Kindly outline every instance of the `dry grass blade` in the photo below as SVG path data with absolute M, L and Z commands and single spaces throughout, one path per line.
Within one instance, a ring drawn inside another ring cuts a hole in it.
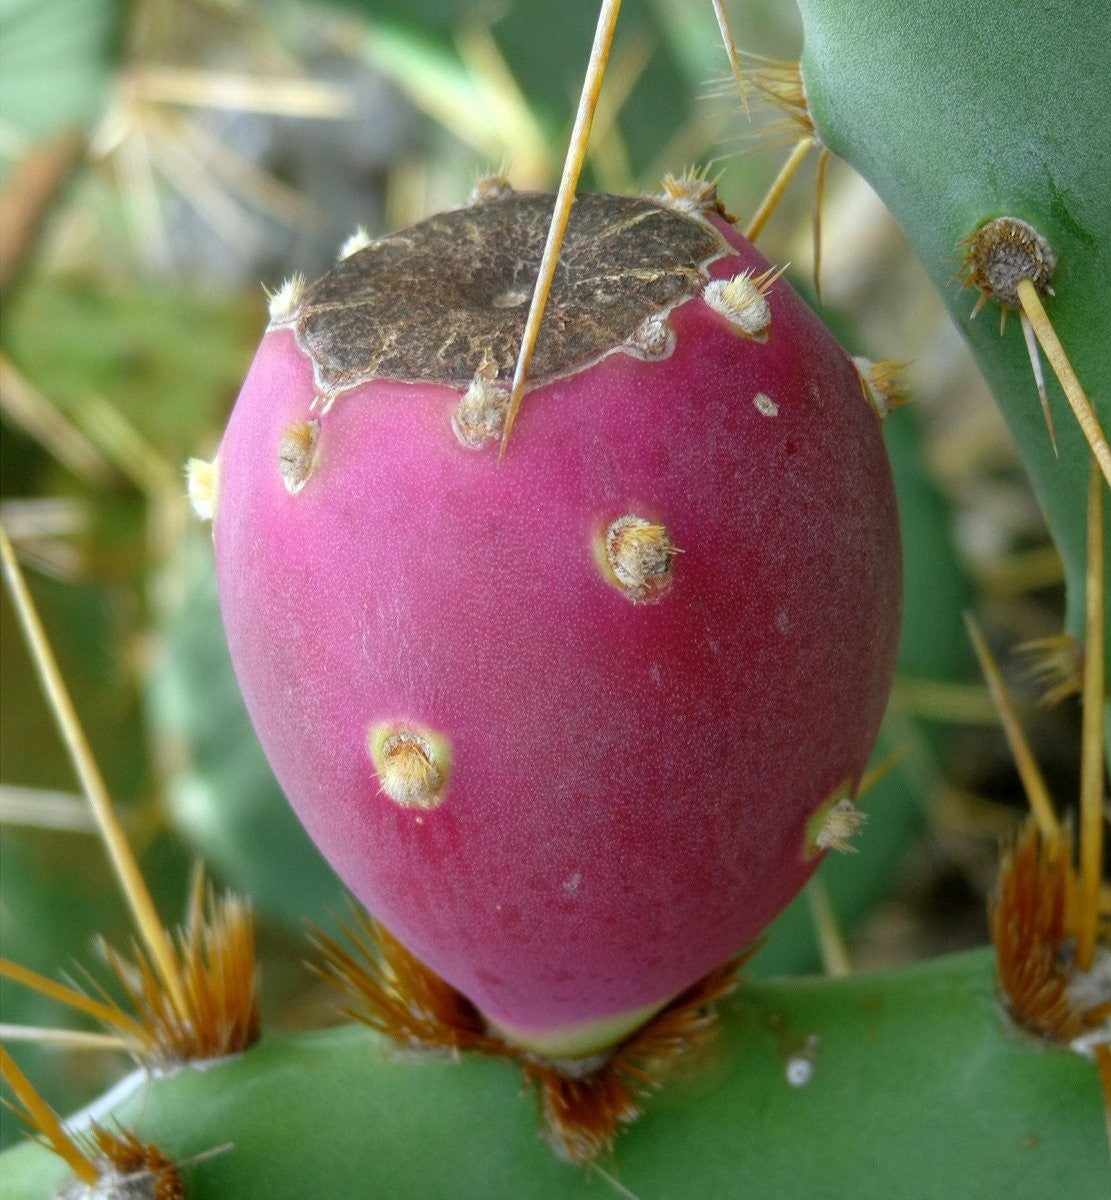
M 50 454 L 80 478 L 95 486 L 105 486 L 117 481 L 117 473 L 92 442 L 63 415 L 53 403 L 22 376 L 6 355 L 0 354 L 0 410 L 15 425 L 45 448 Z
M 254 166 L 250 161 L 207 133 L 203 127 L 193 122 L 182 122 L 178 128 L 180 137 L 188 143 L 195 159 L 209 168 L 212 174 L 245 199 L 288 226 L 312 229 L 320 220 L 312 204 L 299 193 L 274 176 Z
M 877 763 L 864 772 L 855 791 L 854 799 L 859 800 L 865 796 L 884 779 L 906 758 L 909 751 L 906 745 L 899 745 L 888 753 Z
M 92 525 L 93 515 L 92 507 L 87 501 L 58 497 L 28 497 L 0 500 L 0 517 L 14 544 L 31 540 L 77 536 L 88 532 Z
M 1005 684 L 1002 674 L 992 655 L 982 632 L 971 614 L 965 613 L 965 619 L 970 638 L 993 699 L 1033 815 L 1043 838 L 1051 843 L 1058 839 L 1059 833 L 1056 817 L 1047 787 L 1023 731 L 1017 710 Z
M 462 62 L 468 70 L 477 93 L 478 105 L 487 123 L 498 131 L 499 138 L 514 161 L 525 167 L 524 178 L 533 178 L 547 163 L 545 132 L 505 59 L 489 27 L 478 23 L 472 23 L 461 30 L 456 39 L 456 45 Z
M 0 826 L 20 825 L 40 829 L 63 830 L 68 832 L 95 833 L 97 829 L 83 796 L 43 789 L 0 784 Z
M 99 1170 L 78 1144 L 67 1132 L 55 1113 L 45 1102 L 11 1057 L 7 1050 L 0 1046 L 0 1074 L 16 1096 L 21 1107 L 16 1109 L 28 1122 L 48 1147 L 65 1160 L 78 1178 L 86 1184 L 95 1184 L 99 1178 Z
M 197 885 L 187 922 L 177 931 L 173 963 L 185 1005 L 180 1010 L 146 953 L 133 942 L 129 959 L 101 940 L 101 949 L 130 1006 L 130 1012 L 86 972 L 86 989 L 54 981 L 8 960 L 0 959 L 0 974 L 89 1016 L 119 1035 L 114 1040 L 145 1066 L 164 1067 L 236 1053 L 249 1047 L 259 1036 L 259 1012 L 252 921 L 249 909 L 232 895 L 219 898 L 209 888 L 201 904 L 202 883 Z M 39 1031 L 38 1041 L 51 1041 L 51 1031 Z
M 619 116 L 657 49 L 651 36 L 642 32 L 627 40 L 624 45 L 615 50 L 606 75 L 606 89 L 600 94 L 588 147 L 588 153 L 599 190 L 622 193 L 636 190 L 630 152 L 618 123 Z
M 259 1011 L 252 917 L 248 906 L 232 895 L 218 898 L 210 887 L 202 902 L 196 889 L 187 920 L 176 932 L 175 960 L 185 998 L 185 1013 L 178 1013 L 148 957 L 133 943 L 129 961 L 104 941 L 101 945 L 103 955 L 122 986 L 144 1031 L 138 1058 L 148 1065 L 166 1066 L 229 1055 L 246 1049 L 259 1038 Z
M 975 565 L 975 571 L 984 591 L 995 599 L 1022 595 L 1062 583 L 1064 579 L 1064 569 L 1056 545 L 1049 543 L 1032 549 L 1001 554 L 993 560 Z
M 813 137 L 805 136 L 797 142 L 787 160 L 765 195 L 745 230 L 743 235 L 750 241 L 755 241 L 779 203 L 802 163 L 816 143 Z
M 0 227 L 5 232 L 0 244 L 0 292 L 5 291 L 18 273 L 35 243 L 38 230 L 52 201 L 84 154 L 86 142 L 83 132 L 78 129 L 67 129 L 27 153 L 9 174 L 6 184 L 0 192 Z
M 833 906 L 828 887 L 819 875 L 814 875 L 807 884 L 806 893 L 825 973 L 832 978 L 846 977 L 852 973 L 852 965 L 846 941 Z
M 1077 960 L 1081 971 L 1091 968 L 1095 947 L 1103 848 L 1104 747 L 1102 723 L 1104 715 L 1104 620 L 1105 598 L 1103 491 L 1100 473 L 1093 458 L 1090 467 L 1087 534 L 1086 620 L 1083 674 L 1080 804 L 1080 907 L 1077 934 Z
M 813 282 L 815 293 L 819 303 L 823 301 L 821 282 L 822 247 L 822 207 L 824 198 L 826 174 L 830 153 L 828 147 L 821 146 L 818 157 L 812 218 L 813 272 Z
M 959 683 L 903 676 L 896 679 L 891 695 L 902 711 L 930 720 L 965 725 L 998 725 L 999 717 L 989 692 L 983 685 Z
M 153 902 L 95 761 L 6 532 L 0 525 L 0 554 L 5 578 L 25 637 L 46 695 L 74 767 L 98 824 L 102 838 L 138 928 L 157 967 L 163 983 L 180 1014 L 184 1012 L 184 995 L 174 969 L 172 944 L 158 917 Z
M 351 88 L 295 76 L 266 78 L 255 74 L 224 72 L 147 64 L 132 68 L 118 83 L 127 98 L 153 104 L 168 104 L 199 108 L 286 115 L 299 118 L 338 119 L 352 115 L 357 100 Z

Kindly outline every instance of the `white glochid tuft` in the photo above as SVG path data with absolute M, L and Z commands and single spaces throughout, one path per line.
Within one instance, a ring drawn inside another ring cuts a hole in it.
M 268 294 L 269 303 L 270 329 L 291 323 L 298 314 L 306 283 L 305 277 L 297 272 L 285 280 L 277 290 Z
M 198 458 L 190 458 L 185 469 L 188 498 L 195 514 L 201 520 L 212 521 L 215 517 L 217 507 L 219 478 L 218 471 L 218 457 L 210 461 Z
M 757 340 L 765 340 L 771 323 L 771 310 L 758 278 L 754 278 L 750 272 L 743 272 L 727 280 L 712 280 L 704 287 L 702 295 L 704 300 L 710 307 L 723 316 L 744 335 Z
M 356 229 L 342 244 L 336 258 L 341 261 L 346 259 L 369 246 L 373 240 L 363 225 L 359 225 Z

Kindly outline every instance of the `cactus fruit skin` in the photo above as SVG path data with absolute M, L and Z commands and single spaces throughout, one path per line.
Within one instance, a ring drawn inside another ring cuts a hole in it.
M 214 524 L 218 582 L 228 642 L 247 706 L 278 779 L 308 831 L 352 890 L 399 939 L 503 1028 L 534 1044 L 582 1052 L 612 1038 L 744 947 L 801 887 L 821 858 L 807 846 L 807 824 L 836 789 L 860 775 L 880 720 L 892 674 L 899 622 L 900 556 L 893 490 L 880 429 L 850 358 L 781 280 L 767 291 L 772 321 L 763 341 L 744 336 L 695 293 L 670 311 L 672 353 L 655 361 L 615 352 L 529 393 L 505 455 L 464 447 L 451 429 L 462 387 L 379 379 L 360 383 L 314 414 L 314 368 L 289 326 L 265 335 L 219 448 L 219 499 Z M 600 568 L 608 527 L 627 514 L 664 526 L 674 547 L 664 591 L 632 597 Z M 709 216 L 725 241 L 703 274 L 722 280 L 768 267 L 725 221 Z M 310 473 L 294 491 L 283 476 L 291 455 L 288 431 L 316 420 Z M 396 791 L 375 772 L 391 736 L 416 765 Z

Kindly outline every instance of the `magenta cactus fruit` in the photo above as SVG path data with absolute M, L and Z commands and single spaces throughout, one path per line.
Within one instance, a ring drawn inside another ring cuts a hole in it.
M 894 495 L 879 422 L 852 361 L 804 304 L 710 204 L 586 195 L 577 199 L 523 405 L 503 457 L 498 457 L 508 389 L 553 200 L 501 190 L 357 250 L 310 288 L 295 279 L 272 298 L 272 319 L 219 448 L 214 530 L 220 594 L 230 648 L 249 710 L 280 783 L 312 836 L 360 901 L 426 964 L 457 987 L 506 1035 L 553 1054 L 586 1053 L 614 1040 L 749 943 L 802 886 L 838 833 L 822 838 L 824 813 L 839 815 L 865 765 L 891 681 L 899 618 L 900 560 Z

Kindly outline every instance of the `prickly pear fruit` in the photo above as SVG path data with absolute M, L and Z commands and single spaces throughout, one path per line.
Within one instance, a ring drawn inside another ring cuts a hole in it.
M 354 893 L 414 953 L 469 998 L 503 1034 L 552 1055 L 589 1053 L 613 1041 L 747 944 L 805 883 L 827 846 L 847 835 L 849 796 L 865 764 L 890 685 L 900 612 L 900 560 L 894 496 L 880 426 L 854 364 L 807 307 L 724 219 L 707 188 L 672 188 L 662 200 L 586 195 L 577 198 L 521 412 L 499 457 L 508 390 L 553 200 L 488 188 L 470 205 L 356 249 L 311 287 L 296 279 L 271 298 L 272 319 L 232 415 L 206 492 L 213 503 L 218 580 L 228 640 L 249 710 L 277 776 L 305 826 Z

